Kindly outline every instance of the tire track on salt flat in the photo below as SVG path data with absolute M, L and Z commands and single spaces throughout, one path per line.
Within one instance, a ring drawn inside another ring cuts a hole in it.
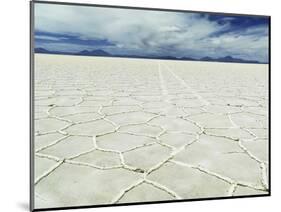
M 205 105 L 210 105 L 210 102 L 209 102 L 205 99 L 193 89 L 181 78 L 173 72 L 173 71 L 168 65 L 164 64 L 163 65 L 166 69 L 168 72 L 172 74 L 174 78 L 178 80 L 182 86 L 186 87 L 195 97 L 197 97 L 199 101 L 200 101 Z M 158 62 L 159 64 L 161 63 L 159 62 Z

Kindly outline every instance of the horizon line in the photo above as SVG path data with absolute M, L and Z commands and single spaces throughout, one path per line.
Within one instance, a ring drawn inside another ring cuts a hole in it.
M 112 54 L 105 51 L 101 49 L 89 50 L 85 49 L 80 51 L 74 52 L 55 51 L 51 51 L 41 47 L 37 47 L 35 48 L 34 49 L 34 54 L 44 54 L 59 55 L 78 56 L 99 57 L 119 58 L 136 59 L 152 59 L 165 60 L 184 61 L 205 62 L 209 62 L 230 63 L 251 64 L 269 64 L 269 62 L 265 62 L 250 60 L 246 60 L 239 58 L 233 57 L 229 55 L 228 55 L 224 57 L 214 58 L 207 56 L 201 58 L 195 59 L 197 58 L 188 57 L 182 56 L 184 57 L 176 57 L 168 55 L 160 56 L 150 56 L 132 55 Z M 108 55 L 93 55 L 79 54 L 84 51 L 92 52 L 97 51 L 102 51 Z M 232 59 L 237 60 L 242 60 L 240 61 L 223 61 L 223 59 L 229 57 Z M 38 49 L 46 50 L 46 52 L 39 52 L 35 50 Z M 203 58 L 208 58 L 208 60 L 206 59 Z

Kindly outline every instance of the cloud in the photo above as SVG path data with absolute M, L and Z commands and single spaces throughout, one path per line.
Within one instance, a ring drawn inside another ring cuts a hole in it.
M 233 27 L 232 23 L 238 20 L 236 17 L 222 17 L 212 20 L 209 15 L 201 15 L 198 13 L 188 13 L 142 10 L 134 10 L 115 8 L 87 7 L 80 6 L 60 5 L 44 4 L 36 3 L 35 12 L 35 30 L 65 35 L 74 36 L 81 40 L 105 40 L 115 45 L 103 47 L 114 53 L 148 55 L 156 55 L 189 56 L 198 58 L 206 56 L 214 56 L 239 55 L 246 59 L 253 59 L 254 56 L 263 61 L 267 60 L 268 37 L 266 25 L 256 26 L 248 26 L 242 29 Z M 95 43 L 89 43 L 88 48 L 95 48 Z M 68 48 L 65 43 L 59 47 Z M 75 42 L 76 46 L 81 43 Z M 57 47 L 53 44 L 53 48 Z
M 35 39 L 47 40 L 52 41 L 59 41 L 62 39 L 55 37 L 43 35 L 35 35 Z

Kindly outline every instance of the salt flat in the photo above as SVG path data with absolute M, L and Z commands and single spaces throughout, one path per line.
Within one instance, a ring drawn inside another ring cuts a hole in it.
M 50 55 L 36 54 L 35 59 L 35 89 L 34 93 L 35 103 L 35 208 L 74 206 L 185 199 L 247 195 L 258 195 L 268 193 L 268 65 L 155 60 Z

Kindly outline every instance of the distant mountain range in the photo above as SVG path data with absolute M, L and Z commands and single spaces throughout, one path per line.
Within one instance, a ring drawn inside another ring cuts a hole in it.
M 35 48 L 35 53 L 50 54 L 70 55 L 91 56 L 95 56 L 116 57 L 135 58 L 156 59 L 179 60 L 196 61 L 220 62 L 242 63 L 253 63 L 264 64 L 264 63 L 254 60 L 246 60 L 229 56 L 217 58 L 207 57 L 203 57 L 199 59 L 197 59 L 189 57 L 180 57 L 180 58 L 167 55 L 168 56 L 150 56 L 130 55 L 125 55 L 111 54 L 105 51 L 100 49 L 92 50 L 93 51 L 85 50 L 77 52 L 70 52 L 52 51 L 42 48 Z
M 101 49 L 91 51 L 85 50 L 78 52 L 66 52 L 56 51 L 52 51 L 42 48 L 35 48 L 35 53 L 53 54 L 57 54 L 70 55 L 74 55 L 91 56 L 110 56 L 112 55 L 102 50 L 99 50 Z
M 78 55 L 93 56 L 110 56 L 112 55 L 107 52 L 103 50 L 98 49 L 96 50 L 91 51 L 85 50 L 81 51 L 77 53 Z

